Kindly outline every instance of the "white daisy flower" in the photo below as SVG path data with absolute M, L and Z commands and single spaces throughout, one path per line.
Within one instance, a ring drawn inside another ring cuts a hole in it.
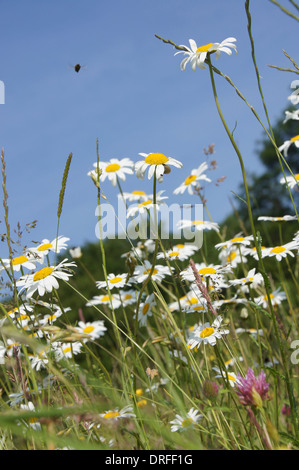
M 221 329 L 221 324 L 223 320 L 219 314 L 211 326 L 209 322 L 204 324 L 200 324 L 193 332 L 191 337 L 188 342 L 188 346 L 192 349 L 200 346 L 202 342 L 205 344 L 209 344 L 213 347 L 216 343 L 217 339 L 221 339 L 222 335 L 227 335 L 230 331 L 227 329 Z
M 45 267 L 33 274 L 28 274 L 21 277 L 16 283 L 17 287 L 21 287 L 20 293 L 26 290 L 26 297 L 29 298 L 37 291 L 40 296 L 43 296 L 47 292 L 52 292 L 53 289 L 58 289 L 59 285 L 57 279 L 61 279 L 67 282 L 72 275 L 69 271 L 70 268 L 76 267 L 76 264 L 73 262 L 69 262 L 65 259 L 56 266 L 49 266 Z
M 193 227 L 195 231 L 214 230 L 218 232 L 219 232 L 219 226 L 217 223 L 206 221 L 200 220 L 196 220 L 192 221 L 183 219 L 178 222 L 177 226 L 179 229 L 183 229 L 188 228 L 193 229 Z
M 283 152 L 284 157 L 287 157 L 288 153 L 288 151 L 291 145 L 294 144 L 296 148 L 299 148 L 299 135 L 297 135 L 284 142 L 278 149 Z
M 299 188 L 298 187 L 299 183 L 299 173 L 296 173 L 298 174 L 288 176 L 287 175 L 285 179 L 284 177 L 280 179 L 280 184 L 284 184 L 288 185 L 289 188 L 292 189 L 295 187 Z
M 177 168 L 182 168 L 183 164 L 177 160 L 171 157 L 168 157 L 161 153 L 151 153 L 147 154 L 143 153 L 139 153 L 139 155 L 143 156 L 144 160 L 137 162 L 135 165 L 136 176 L 139 178 L 144 179 L 145 172 L 149 167 L 148 179 L 151 179 L 155 173 L 159 182 L 162 182 L 165 171 L 169 172 L 168 167 L 170 165 L 174 166 Z
M 204 263 L 199 263 L 201 264 L 196 263 L 195 266 L 197 271 L 203 278 L 207 277 L 211 278 L 213 283 L 214 282 L 218 280 L 217 279 L 219 274 L 231 272 L 231 268 L 229 265 L 225 266 L 221 265 L 207 265 Z M 195 279 L 194 273 L 190 265 L 189 267 L 184 270 L 180 273 L 180 274 L 183 280 L 186 280 L 194 283 Z
M 256 268 L 252 268 L 248 273 L 246 277 L 239 279 L 229 280 L 229 284 L 232 285 L 237 285 L 246 286 L 250 285 L 251 288 L 255 289 L 258 285 L 263 284 L 264 280 L 262 275 L 259 273 L 255 273 Z
M 151 263 L 147 260 L 145 260 L 143 265 L 140 265 L 136 266 L 133 277 L 131 279 L 133 282 L 142 283 L 147 279 L 151 271 L 152 267 Z M 154 268 L 151 278 L 154 282 L 155 281 L 161 282 L 165 277 L 165 276 L 170 275 L 170 272 L 169 267 L 161 265 L 155 265 Z
M 216 244 L 215 247 L 219 249 L 220 248 L 229 248 L 234 245 L 238 245 L 236 246 L 243 245 L 250 245 L 253 240 L 253 235 L 247 236 L 246 237 L 242 236 L 242 233 L 240 232 L 231 239 L 221 243 Z
M 243 250 L 243 252 L 245 256 L 248 255 L 252 256 L 254 259 L 259 260 L 258 255 L 256 247 L 244 247 Z M 265 246 L 261 245 L 260 250 L 261 248 L 261 254 L 262 258 L 266 256 L 267 249 Z M 242 256 L 243 261 L 245 262 L 248 260 Z
M 214 377 L 217 378 L 223 378 L 224 376 L 224 379 L 229 381 L 229 383 L 232 388 L 239 383 L 239 381 L 236 374 L 233 372 L 229 372 L 228 370 L 224 371 L 222 371 L 218 368 L 214 367 L 213 370 L 214 370 L 219 374 Z
M 225 52 L 229 55 L 233 54 L 231 49 L 233 49 L 237 52 L 235 43 L 236 39 L 231 37 L 226 39 L 220 43 L 209 43 L 205 45 L 198 47 L 196 43 L 193 39 L 189 39 L 190 48 L 186 46 L 180 46 L 186 49 L 183 51 L 176 52 L 175 55 L 182 53 L 187 56 L 182 61 L 180 65 L 181 70 L 185 70 L 188 63 L 190 62 L 191 68 L 194 72 L 197 67 L 201 69 L 205 69 L 206 67 L 204 63 L 207 57 L 208 53 L 215 53 L 216 59 L 218 59 L 221 52 Z
M 104 294 L 104 295 L 95 296 L 85 305 L 88 307 L 96 305 L 106 305 L 111 308 L 112 305 L 113 310 L 118 308 L 121 306 L 121 302 L 119 296 L 112 294 L 111 295 L 111 299 L 108 294 Z
M 35 417 L 32 417 L 27 420 L 26 420 L 25 424 L 30 427 L 34 430 L 37 431 L 41 430 L 41 426 L 40 424 Z M 22 410 L 29 411 L 35 411 L 35 407 L 33 403 L 30 401 L 26 404 L 21 404 L 20 407 Z
M 175 260 L 183 261 L 187 259 L 191 256 L 197 251 L 198 251 L 198 247 L 194 245 L 188 244 L 176 244 L 178 245 L 174 245 L 172 249 L 167 250 L 165 253 L 163 252 L 157 254 L 157 259 L 162 259 L 166 258 L 170 260 Z
M 89 336 L 85 338 L 84 337 L 83 342 L 85 342 L 89 340 L 94 340 L 99 337 L 104 335 L 107 330 L 107 329 L 104 325 L 104 321 L 100 320 L 92 322 L 88 322 L 78 321 L 78 326 L 74 328 L 80 333 Z
M 50 349 L 48 345 L 43 348 L 40 348 L 37 353 L 33 355 L 29 355 L 29 359 L 31 364 L 31 367 L 37 371 L 41 371 L 40 370 L 45 368 L 49 361 L 48 356 Z
M 75 355 L 79 354 L 81 351 L 82 347 L 82 343 L 78 342 L 70 342 L 66 343 L 56 342 L 52 342 L 51 346 L 55 353 L 56 360 L 59 361 L 62 359 L 70 359 Z
M 288 255 L 295 257 L 295 256 L 292 250 L 298 250 L 299 244 L 298 246 L 298 242 L 294 240 L 290 242 L 285 244 L 286 245 L 277 246 L 265 249 L 264 254 L 265 257 L 275 257 L 277 261 L 280 261 Z
M 292 221 L 297 220 L 297 218 L 296 216 L 286 215 L 285 216 L 275 217 L 260 216 L 257 220 L 260 221 L 266 221 L 279 222 Z
M 22 268 L 26 268 L 30 270 L 32 270 L 36 268 L 36 261 L 34 257 L 30 256 L 21 255 L 13 258 L 11 260 L 9 259 L 3 259 L 2 261 L 4 264 L 6 269 L 10 269 L 12 264 L 12 267 L 13 271 L 19 272 Z
M 127 218 L 129 218 L 134 217 L 137 213 L 141 214 L 145 214 L 146 213 L 150 210 L 155 207 L 155 208 L 158 212 L 160 209 L 160 205 L 165 204 L 164 200 L 169 198 L 166 196 L 161 196 L 161 194 L 165 191 L 163 190 L 164 191 L 159 191 L 156 196 L 156 204 L 154 204 L 153 197 L 153 195 L 150 195 L 147 200 L 145 200 L 135 205 L 131 205 L 127 210 Z
M 117 182 L 117 178 L 125 182 L 127 174 L 131 175 L 134 173 L 133 168 L 134 164 L 133 161 L 128 158 L 124 158 L 120 160 L 116 158 L 112 158 L 107 162 L 99 162 L 99 166 L 96 161 L 93 165 L 96 169 L 88 172 L 88 176 L 94 175 L 97 179 L 97 171 L 98 167 L 101 172 L 100 177 L 100 181 L 105 181 L 107 177 L 111 182 L 114 187 L 116 186 Z
M 133 289 L 130 289 L 125 291 L 121 290 L 119 292 L 119 298 L 123 307 L 125 307 L 129 305 L 131 305 L 137 302 L 137 298 L 136 293 Z
M 67 248 L 67 244 L 66 242 L 70 240 L 69 238 L 61 236 L 58 237 L 51 241 L 48 239 L 43 239 L 41 244 L 40 244 L 36 247 L 32 247 L 28 249 L 28 252 L 34 256 L 40 263 L 43 263 L 44 257 L 48 255 L 49 252 L 59 253 L 63 250 Z
M 135 418 L 136 416 L 133 411 L 133 406 L 131 405 L 127 405 L 127 406 L 121 409 L 117 408 L 113 410 L 109 410 L 104 413 L 100 414 L 99 416 L 107 420 L 111 420 L 116 421 L 123 418 Z
M 149 295 L 148 295 L 143 303 L 141 303 L 139 307 L 137 319 L 139 323 L 140 326 L 146 326 L 148 318 L 148 317 L 152 316 L 152 308 L 156 305 L 155 298 L 154 294 L 153 293 Z M 136 316 L 133 317 L 136 318 Z
M 170 422 L 171 426 L 171 432 L 184 431 L 190 429 L 192 429 L 197 422 L 201 419 L 203 415 L 200 414 L 199 411 L 194 408 L 191 408 L 188 413 L 184 416 L 178 415 L 180 414 L 176 414 L 176 418 Z
M 98 281 L 97 280 L 96 285 L 99 289 L 108 287 L 107 286 L 107 282 L 110 290 L 114 288 L 122 288 L 126 285 L 131 285 L 129 284 L 131 283 L 126 281 L 127 277 L 127 273 L 120 274 L 116 275 L 113 273 L 111 273 L 107 275 L 107 281 L 106 283 L 106 280 L 102 281 Z
M 235 246 L 237 245 L 233 245 L 227 248 L 223 247 L 219 253 L 219 258 L 223 264 L 230 264 L 232 268 L 233 268 L 237 267 L 239 263 L 246 263 L 247 261 L 245 250 L 243 245 Z
M 237 328 L 235 331 L 236 334 L 247 333 L 251 334 L 254 338 L 257 338 L 257 336 L 263 336 L 263 330 L 261 329 L 258 330 L 254 328 L 246 328 L 248 329 L 242 328 Z
M 204 161 L 197 169 L 193 169 L 188 177 L 182 182 L 180 186 L 173 191 L 174 194 L 182 194 L 187 190 L 190 195 L 194 194 L 194 187 L 200 187 L 199 181 L 203 181 L 210 182 L 212 181 L 208 177 L 202 173 L 208 169 L 208 164 Z
M 270 296 L 271 302 L 273 306 L 280 305 L 282 301 L 286 300 L 286 293 L 283 291 L 281 291 L 281 287 L 270 293 Z M 268 298 L 266 294 L 265 296 L 261 296 L 254 299 L 255 303 L 262 306 L 265 310 L 268 306 Z
M 149 199 L 149 197 L 145 191 L 139 190 L 135 190 L 131 192 L 123 192 L 123 195 L 119 195 L 119 197 L 123 197 L 126 201 L 131 202 L 136 202 L 145 201 Z

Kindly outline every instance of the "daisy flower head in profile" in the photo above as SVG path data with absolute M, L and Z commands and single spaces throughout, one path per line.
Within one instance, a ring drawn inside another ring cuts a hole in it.
M 293 250 L 298 250 L 299 246 L 298 242 L 294 240 L 290 242 L 280 246 L 277 246 L 265 249 L 264 256 L 267 257 L 275 257 L 277 261 L 280 261 L 288 255 L 295 257 Z
M 222 338 L 223 335 L 229 334 L 229 329 L 221 329 L 221 324 L 223 320 L 222 316 L 219 315 L 214 321 L 211 326 L 209 322 L 199 325 L 193 332 L 188 342 L 190 349 L 197 347 L 199 347 L 202 343 L 206 344 L 210 344 L 211 346 L 215 346 L 217 340 Z
M 299 149 L 299 135 L 295 135 L 297 136 L 294 136 L 288 140 L 286 140 L 279 148 L 278 147 L 279 151 L 283 152 L 284 157 L 287 157 L 288 155 L 288 151 L 290 147 L 290 146 L 294 144 L 297 149 Z
M 278 222 L 282 222 L 298 220 L 296 216 L 286 215 L 285 216 L 271 217 L 266 216 L 262 216 L 258 217 L 257 221 L 265 221 Z
M 221 265 L 206 265 L 205 263 L 201 263 L 201 264 L 196 263 L 195 266 L 197 271 L 200 275 L 200 276 L 204 278 L 208 277 L 211 278 L 212 282 L 218 281 L 217 280 L 218 276 L 224 273 L 228 273 L 231 272 L 231 267 L 228 265 L 225 266 Z M 186 281 L 195 282 L 195 278 L 193 270 L 191 266 L 188 266 L 187 268 L 180 273 L 183 280 L 188 280 Z
M 59 287 L 58 279 L 66 281 L 74 274 L 69 270 L 77 265 L 73 262 L 68 262 L 68 259 L 64 259 L 63 261 L 56 266 L 48 266 L 41 269 L 33 274 L 28 274 L 21 277 L 16 283 L 17 287 L 21 287 L 20 293 L 26 290 L 26 297 L 29 298 L 37 291 L 39 296 L 43 296 L 47 292 L 52 292 L 53 289 L 58 289 Z
M 36 247 L 32 247 L 28 249 L 29 254 L 31 254 L 41 263 L 43 263 L 44 259 L 49 253 L 50 252 L 59 253 L 63 250 L 67 248 L 67 243 L 65 242 L 69 241 L 69 238 L 61 236 L 59 236 L 51 241 L 48 239 L 43 239 L 41 243 Z
M 36 267 L 36 260 L 32 255 L 28 254 L 28 256 L 23 255 L 15 257 L 11 259 L 2 259 L 2 261 L 6 269 L 10 269 L 12 265 L 13 272 L 14 271 L 18 272 L 24 268 L 31 270 L 35 269 Z
M 166 250 L 168 251 L 158 253 L 157 258 L 158 259 L 162 259 L 166 258 L 171 261 L 171 260 L 178 261 L 176 260 L 183 261 L 187 259 L 191 256 L 197 251 L 198 251 L 198 247 L 196 245 L 186 244 L 176 244 L 178 245 L 174 245 L 172 249 Z
M 156 304 L 154 295 L 153 293 L 149 295 L 148 295 L 143 303 L 141 303 L 139 309 L 137 318 L 140 326 L 146 326 L 148 318 L 148 317 L 152 316 L 152 309 Z
M 142 190 L 134 190 L 131 192 L 123 192 L 123 195 L 119 195 L 119 197 L 122 197 L 126 200 L 124 201 L 133 202 L 141 202 L 146 200 L 149 198 L 146 192 Z
M 111 308 L 112 306 L 112 309 L 116 309 L 120 307 L 121 305 L 121 301 L 119 297 L 113 294 L 111 294 L 111 298 L 108 294 L 102 294 L 104 295 L 95 296 L 88 302 L 86 304 L 87 307 L 91 307 L 97 305 L 106 305 Z
M 129 218 L 133 217 L 137 214 L 145 214 L 152 209 L 155 208 L 155 210 L 159 211 L 161 205 L 165 204 L 164 200 L 169 198 L 166 196 L 161 196 L 164 191 L 164 190 L 157 192 L 156 198 L 156 202 L 154 205 L 154 199 L 153 195 L 149 195 L 146 200 L 142 201 L 137 204 L 132 204 L 127 210 L 127 218 Z
M 298 189 L 299 183 L 299 173 L 292 175 L 284 177 L 280 179 L 280 184 L 285 184 L 291 189 L 295 188 Z
M 108 162 L 104 162 L 94 163 L 95 170 L 88 172 L 88 176 L 94 175 L 96 178 L 97 176 L 98 167 L 100 171 L 100 181 L 104 181 L 108 178 L 111 182 L 114 187 L 117 185 L 117 179 L 124 181 L 126 180 L 126 175 L 131 175 L 134 173 L 133 170 L 134 165 L 133 161 L 128 158 L 119 159 L 115 158 L 111 158 Z
M 106 420 L 111 420 L 116 421 L 120 419 L 127 418 L 135 418 L 136 416 L 133 411 L 133 407 L 132 405 L 128 405 L 121 409 L 118 408 L 111 410 L 106 411 L 106 412 L 99 415 L 101 419 L 102 418 Z
M 201 231 L 208 230 L 214 230 L 219 233 L 219 227 L 218 223 L 201 220 L 194 220 L 192 221 L 183 219 L 179 221 L 177 225 L 178 229 L 188 229 L 201 232 Z
M 217 374 L 215 377 L 216 378 L 224 378 L 224 380 L 228 380 L 229 383 L 232 388 L 236 386 L 239 382 L 239 381 L 236 374 L 233 372 L 229 372 L 228 370 L 222 371 L 218 368 L 214 367 L 213 370 L 218 373 Z
M 253 235 L 251 235 L 244 237 L 241 232 L 237 234 L 233 237 L 233 238 L 224 242 L 216 244 L 215 247 L 218 249 L 225 248 L 229 248 L 235 245 L 238 246 L 240 245 L 249 246 L 253 240 Z
M 176 418 L 170 422 L 171 426 L 171 432 L 175 432 L 179 431 L 179 432 L 188 430 L 193 428 L 196 423 L 202 418 L 202 416 L 199 412 L 199 411 L 194 408 L 191 408 L 188 413 L 184 416 L 182 416 L 178 414 L 176 414 Z
M 230 37 L 219 43 L 209 43 L 198 47 L 194 39 L 189 39 L 189 43 L 190 47 L 182 45 L 180 47 L 185 49 L 175 53 L 175 55 L 182 53 L 186 56 L 181 62 L 180 66 L 181 70 L 185 71 L 187 64 L 190 63 L 191 68 L 194 72 L 197 67 L 201 69 L 205 69 L 206 67 L 204 64 L 208 54 L 214 53 L 217 60 L 220 56 L 221 52 L 225 52 L 226 54 L 231 55 L 232 53 L 232 49 L 237 53 L 237 49 L 235 43 L 237 39 Z
M 190 195 L 194 195 L 194 187 L 200 187 L 199 181 L 202 181 L 211 182 L 211 178 L 210 180 L 203 172 L 207 170 L 208 168 L 208 163 L 204 162 L 196 169 L 192 170 L 190 176 L 189 174 L 182 184 L 172 192 L 175 194 L 182 194 L 187 190 Z
M 107 277 L 107 281 L 106 280 L 102 281 L 98 281 L 97 280 L 96 285 L 99 289 L 103 288 L 107 288 L 107 283 L 108 283 L 109 288 L 110 290 L 114 288 L 122 288 L 126 285 L 130 285 L 130 284 L 127 280 L 127 273 L 115 275 L 114 273 L 110 273 Z
M 148 168 L 148 179 L 151 179 L 155 174 L 159 182 L 163 182 L 163 175 L 170 172 L 169 166 L 173 166 L 177 168 L 182 168 L 183 164 L 179 161 L 171 157 L 167 157 L 167 156 L 161 153 L 151 153 L 147 154 L 143 153 L 139 153 L 139 155 L 145 158 L 143 160 L 139 161 L 135 164 L 135 168 L 136 176 L 141 179 L 144 179 L 145 173 Z

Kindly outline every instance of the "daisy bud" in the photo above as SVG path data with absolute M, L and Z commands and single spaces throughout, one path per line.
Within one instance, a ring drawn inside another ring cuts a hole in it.
M 217 397 L 219 389 L 219 386 L 214 382 L 206 379 L 203 385 L 203 394 L 204 394 L 206 398 L 213 399 L 214 399 Z

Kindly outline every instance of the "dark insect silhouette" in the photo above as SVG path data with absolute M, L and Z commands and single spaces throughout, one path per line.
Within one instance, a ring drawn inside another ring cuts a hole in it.
M 82 67 L 80 64 L 76 64 L 74 67 L 74 70 L 78 73 Z

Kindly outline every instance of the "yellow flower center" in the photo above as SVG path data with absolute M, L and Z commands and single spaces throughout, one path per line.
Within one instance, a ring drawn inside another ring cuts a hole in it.
M 179 249 L 183 249 L 185 245 L 183 244 L 178 244 L 175 246 Z
M 110 173 L 111 172 L 115 172 L 121 168 L 119 164 L 115 163 L 107 165 L 106 169 L 105 170 L 105 171 Z
M 159 165 L 167 163 L 169 159 L 164 154 L 160 153 L 151 153 L 145 158 L 145 162 L 150 165 Z
M 83 332 L 88 334 L 90 333 L 95 329 L 94 326 L 90 325 L 86 327 L 83 329 Z
M 192 418 L 185 418 L 187 419 L 183 420 L 181 424 L 183 428 L 185 428 L 191 425 L 193 422 Z
M 198 303 L 198 299 L 194 297 L 193 297 L 189 299 L 187 303 L 191 305 L 196 304 Z
M 202 225 L 206 222 L 198 220 L 194 220 L 193 222 L 192 220 L 192 224 L 197 226 L 198 225 Z
M 287 250 L 285 249 L 287 248 L 285 248 L 281 246 L 276 246 L 278 247 L 274 247 L 270 252 L 271 253 L 277 253 L 275 254 L 281 253 Z
M 70 346 L 68 347 L 67 347 L 63 349 L 63 353 L 66 353 L 71 352 L 72 348 Z
M 124 296 L 124 300 L 129 300 L 133 297 L 132 296 L 131 294 L 127 294 Z
M 148 205 L 152 203 L 154 201 L 150 200 L 146 200 L 148 201 L 145 201 L 141 203 L 138 204 L 138 207 L 140 207 Z
M 146 315 L 149 309 L 149 305 L 150 306 L 148 302 L 147 304 L 145 304 L 142 310 L 142 314 L 145 315 Z
M 175 257 L 179 255 L 179 252 L 174 252 L 176 251 L 169 253 L 169 255 L 167 256 L 171 257 Z
M 104 301 L 102 302 L 109 301 L 110 300 L 109 295 L 104 295 L 106 296 L 103 296 L 101 300 Z
M 118 283 L 122 281 L 122 277 L 118 276 L 117 276 L 112 279 L 110 279 L 110 283 L 114 284 Z
M 148 269 L 144 271 L 144 274 L 149 274 L 151 270 L 152 269 Z M 158 274 L 156 273 L 158 272 L 157 269 L 154 269 L 152 275 Z
M 144 389 L 140 388 L 136 390 L 136 395 L 139 396 L 143 394 L 143 390 Z
M 53 247 L 53 245 L 49 243 L 45 244 L 43 244 L 38 247 L 37 250 L 40 251 L 45 251 Z
M 139 408 L 143 408 L 147 405 L 147 401 L 144 399 L 143 400 L 139 400 L 137 403 L 137 405 Z
M 202 306 L 197 306 L 192 308 L 194 309 L 192 310 L 197 311 L 201 311 L 205 308 Z
M 185 180 L 184 184 L 186 185 L 186 186 L 191 184 L 195 179 L 196 181 L 196 175 L 189 175 Z
M 200 47 L 196 50 L 196 53 L 204 52 L 208 52 L 208 51 L 213 44 L 214 43 L 211 43 L 204 45 Z
M 201 333 L 200 332 L 200 337 L 203 338 L 209 337 L 209 336 L 213 334 L 215 330 L 214 329 L 213 327 L 208 327 L 204 329 L 203 329 Z
M 199 270 L 198 269 L 199 274 L 203 275 L 216 274 L 216 270 L 214 268 L 210 268 L 206 267 L 208 268 L 203 268 Z
M 33 279 L 35 281 L 39 281 L 45 278 L 50 275 L 51 275 L 54 270 L 54 269 L 50 267 L 47 267 L 43 268 L 34 274 Z
M 237 253 L 235 252 L 231 252 L 233 253 L 229 253 L 231 254 L 226 258 L 227 262 L 231 262 L 235 257 L 236 259 Z
M 116 411 L 109 411 L 111 412 L 107 412 L 104 416 L 105 419 L 109 419 L 114 418 L 120 416 L 120 413 Z
M 229 380 L 234 382 L 236 380 L 232 375 L 228 374 L 227 375 Z
M 298 181 L 299 181 L 299 173 L 295 175 L 295 179 Z
M 147 194 L 143 191 L 137 190 L 134 191 L 133 190 L 131 194 L 134 195 L 143 195 Z
M 299 140 L 299 135 L 293 137 L 289 140 L 293 142 Z
M 244 237 L 237 237 L 232 239 L 231 238 L 231 243 L 240 242 L 240 241 L 244 241 Z
M 18 256 L 20 257 L 16 257 L 12 259 L 12 265 L 19 265 L 26 262 L 27 260 L 28 262 L 28 258 L 25 256 Z

